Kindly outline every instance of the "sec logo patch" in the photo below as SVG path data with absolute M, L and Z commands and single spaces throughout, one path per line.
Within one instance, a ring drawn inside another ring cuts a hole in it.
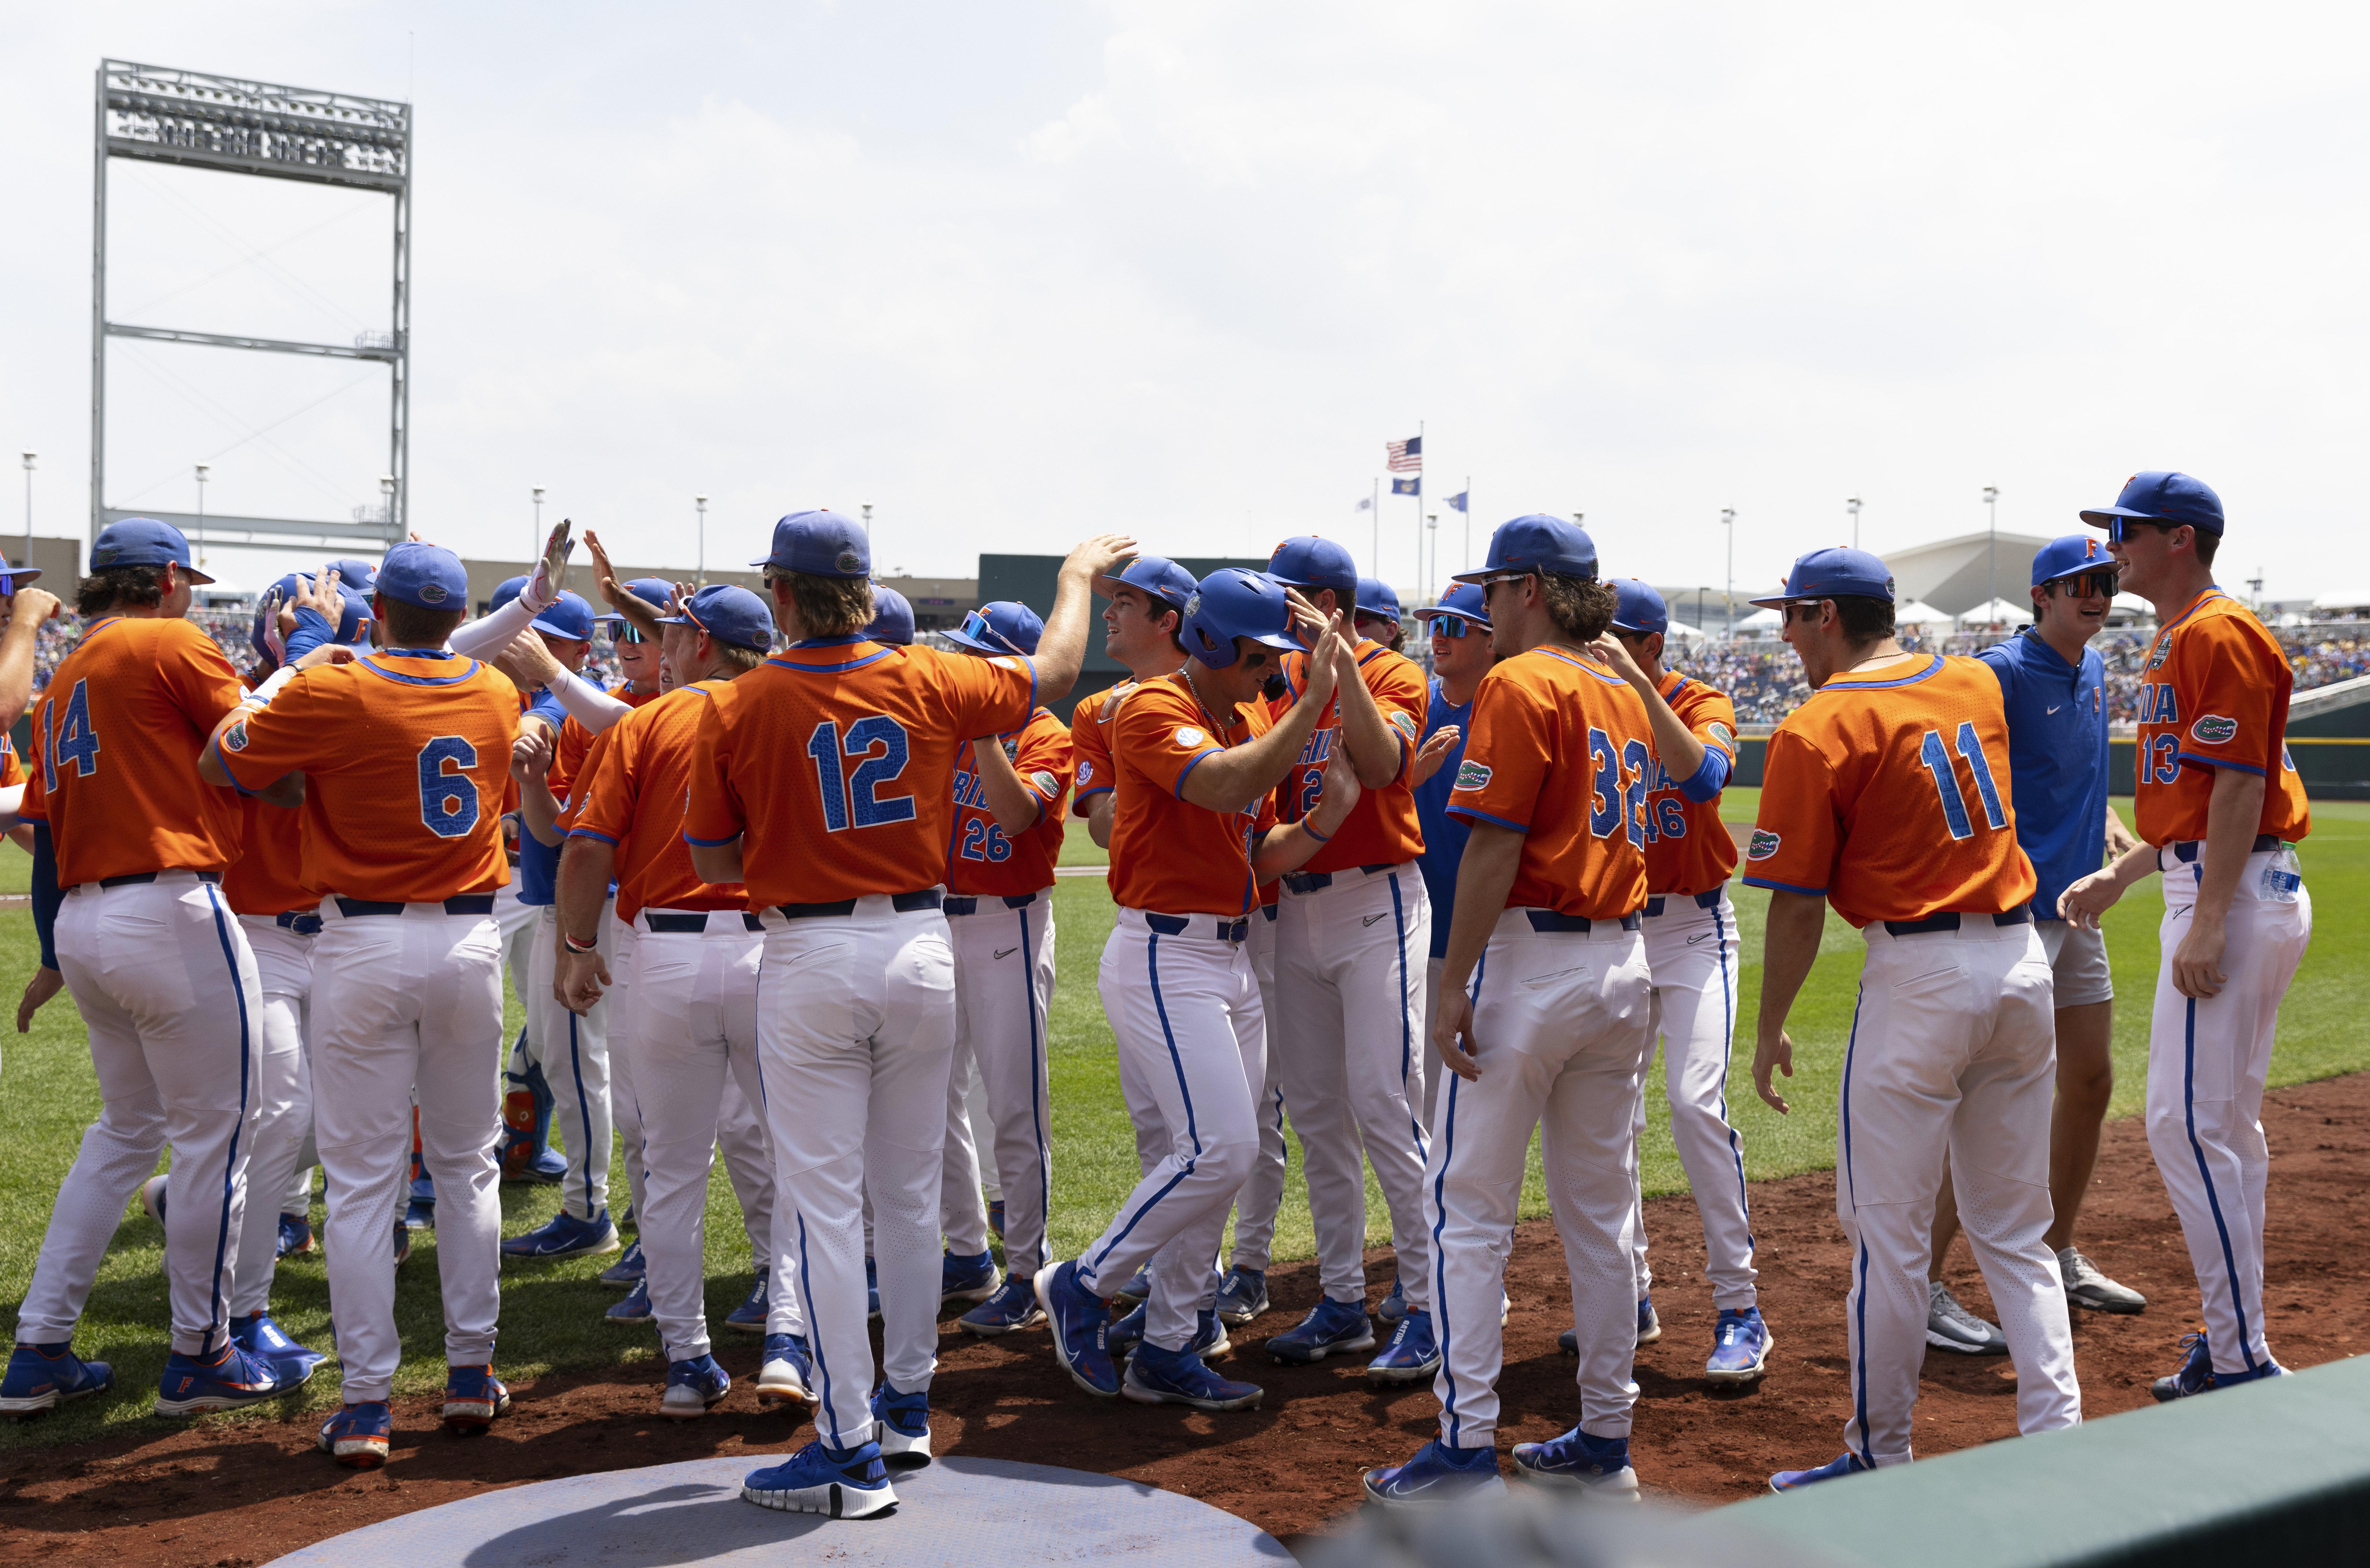
M 2192 726 L 2192 737 L 2203 744 L 2223 744 L 2235 738 L 2238 732 L 2238 723 L 2234 718 L 2209 714 L 2199 718 Z
M 1176 732 L 1176 741 L 1181 746 L 1193 747 L 1204 744 L 1208 739 L 1205 733 L 1197 728 L 1188 726 L 1179 728 Z
M 1781 836 L 1776 832 L 1756 828 L 1753 833 L 1749 841 L 1747 855 L 1749 860 L 1761 860 L 1769 858 L 1778 852 L 1781 844 Z
M 1492 769 L 1478 761 L 1468 759 L 1460 763 L 1455 780 L 1454 788 L 1457 790 L 1481 790 L 1487 787 L 1492 776 Z
M 1076 780 L 1079 785 L 1083 786 L 1090 782 L 1094 777 L 1094 769 L 1091 760 L 1081 760 L 1077 768 Z

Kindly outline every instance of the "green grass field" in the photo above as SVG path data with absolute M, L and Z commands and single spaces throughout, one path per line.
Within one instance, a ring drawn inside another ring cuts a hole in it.
M 1136 1176 L 1133 1136 L 1121 1102 L 1112 1043 L 1094 987 L 1097 961 L 1113 916 L 1100 878 L 1065 877 L 1056 891 L 1059 984 L 1051 1020 L 1055 1146 L 1053 1250 L 1066 1256 L 1094 1238 Z M 1831 916 L 1820 958 L 1791 1020 L 1798 1074 L 1786 1088 L 1795 1113 L 1782 1118 L 1762 1105 L 1750 1086 L 1750 1022 L 1757 1007 L 1765 894 L 1735 890 L 1743 955 L 1739 1017 L 1744 1023 L 1728 1089 L 1752 1178 L 1766 1179 L 1832 1166 L 1835 1090 L 1863 948 L 1856 933 Z M 2302 857 L 2317 915 L 2313 943 L 2284 1009 L 2272 1081 L 2289 1084 L 2370 1066 L 2370 1047 L 2348 1003 L 2370 951 L 2370 804 L 2320 802 Z M 63 997 L 45 1009 L 30 1036 L 6 1041 L 0 1130 L 0 1298 L 11 1314 L 29 1281 L 52 1197 L 98 1104 L 80 1026 Z M 0 1426 L 0 1447 L 69 1440 L 155 1422 L 148 1404 L 165 1354 L 160 1230 L 133 1204 L 118 1234 L 75 1341 L 80 1355 L 114 1363 L 121 1392 L 22 1425 Z M 657 1382 L 655 1335 L 646 1328 L 612 1328 L 600 1314 L 618 1297 L 592 1279 L 606 1259 L 506 1273 L 499 1368 L 511 1376 L 639 1360 Z M 2147 998 L 2153 994 L 2160 899 L 2153 878 L 2109 917 L 2109 941 L 2118 988 L 2115 1113 L 2130 1114 L 2142 1104 Z M 441 1387 L 443 1369 L 432 1235 L 423 1233 L 402 1274 L 397 1310 L 408 1353 L 398 1390 L 419 1393 Z M 717 1320 L 744 1295 L 752 1279 L 746 1244 L 721 1171 L 712 1180 L 708 1236 L 708 1311 Z M 274 1316 L 299 1340 L 326 1349 L 328 1299 L 318 1256 L 283 1262 L 275 1286 Z M 1644 1179 L 1651 1193 L 1678 1192 L 1685 1184 L 1669 1141 L 1658 1068 L 1651 1077 Z M 0 913 L 0 986 L 15 997 L 37 961 L 29 915 Z M 1304 1192 L 1289 1183 L 1275 1247 L 1279 1261 L 1310 1256 L 1315 1248 Z M 506 1234 L 538 1224 L 557 1208 L 553 1189 L 504 1188 Z M 231 1421 L 333 1406 L 337 1389 L 333 1364 L 298 1398 Z M 1065 850 L 1065 864 L 1097 864 L 1102 855 L 1077 831 Z M 1723 806 L 1732 820 L 1751 820 L 1755 791 L 1731 789 Z M 1369 1239 L 1387 1239 L 1387 1216 L 1369 1180 Z M 1523 1213 L 1545 1212 L 1535 1145 Z M 21 855 L 0 850 L 0 891 L 21 883 Z M 622 1205 L 622 1167 L 611 1183 Z

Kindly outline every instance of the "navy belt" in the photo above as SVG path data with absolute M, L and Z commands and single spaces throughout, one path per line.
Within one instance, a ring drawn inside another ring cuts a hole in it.
M 1568 933 L 1585 934 L 1591 932 L 1597 924 L 1609 922 L 1593 921 L 1591 917 L 1561 914 L 1553 910 L 1531 909 L 1524 912 L 1534 930 L 1542 933 Z M 1634 912 L 1620 917 L 1617 923 L 1622 930 L 1635 932 L 1640 929 L 1640 916 Z
M 2000 928 L 2031 924 L 2031 915 L 2030 904 L 2020 904 L 2008 911 L 1996 913 L 1946 911 L 1915 921 L 1884 921 L 1884 928 L 1889 934 L 1897 937 L 1961 929 L 1964 921 L 1988 919 Z
M 399 916 L 409 906 L 404 902 L 368 901 L 339 896 L 334 900 L 345 917 Z M 495 895 L 488 894 L 454 896 L 441 901 L 441 906 L 446 915 L 490 915 L 494 909 Z M 432 904 L 438 901 L 420 901 Z
M 1700 909 L 1712 909 L 1719 905 L 1724 895 L 1724 886 L 1692 895 L 1668 895 L 1690 898 L 1695 906 Z M 1649 898 L 1641 913 L 1648 917 L 1660 917 L 1665 913 L 1666 895 L 1655 895 Z
M 787 919 L 848 916 L 854 914 L 857 900 L 851 899 L 823 903 L 785 904 L 775 906 Z M 944 900 L 940 889 L 931 888 L 915 892 L 897 894 L 891 895 L 893 911 L 901 913 L 940 908 Z
M 1041 895 L 1038 892 L 1018 895 L 949 895 L 943 898 L 940 906 L 943 913 L 949 917 L 973 915 L 977 912 L 984 896 L 992 904 L 1000 902 L 1005 908 L 1015 909 L 1029 907 L 1036 903 Z
M 708 930 L 709 913 L 672 913 L 644 911 L 643 916 L 651 933 L 702 934 Z M 761 932 L 764 928 L 759 917 L 743 912 L 740 917 L 747 932 Z M 729 915 L 731 911 L 713 912 Z
M 103 889 L 110 889 L 129 885 L 153 884 L 162 872 L 152 870 L 99 879 L 97 885 Z M 199 870 L 191 873 L 202 883 L 220 883 L 220 873 Z
M 1288 890 L 1304 894 L 1319 891 L 1331 885 L 1335 880 L 1335 873 L 1301 873 L 1286 872 L 1280 878 Z M 1356 870 L 1369 875 L 1392 870 L 1394 863 L 1360 865 Z
M 2197 862 L 2202 850 L 2202 840 L 2175 841 L 2169 846 L 2177 860 L 2185 863 Z M 2282 842 L 2276 834 L 2259 834 L 2252 842 L 2249 853 L 2268 852 L 2277 848 Z
M 1275 904 L 1264 904 L 1260 906 L 1262 914 L 1268 921 L 1272 922 L 1278 918 L 1278 913 L 1279 905 Z
M 322 928 L 322 920 L 317 912 L 285 911 L 275 917 L 275 922 L 280 928 L 288 929 L 299 936 L 316 936 Z
M 1184 935 L 1192 928 L 1194 917 L 1169 916 L 1146 913 L 1144 917 L 1148 927 L 1156 933 L 1171 936 Z M 1248 940 L 1248 921 L 1247 917 L 1230 921 L 1215 917 L 1209 917 L 1213 923 L 1212 931 L 1216 940 L 1238 944 Z

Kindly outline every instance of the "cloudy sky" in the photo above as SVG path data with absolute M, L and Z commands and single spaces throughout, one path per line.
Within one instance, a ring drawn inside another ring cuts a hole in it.
M 2000 528 L 2054 535 L 2140 467 L 2184 467 L 2218 487 L 2234 518 L 2225 581 L 2262 572 L 2274 597 L 2370 582 L 2350 479 L 2364 430 L 2365 31 L 2358 6 L 2041 5 L 1177 4 L 445 4 L 50 5 L 0 5 L 0 130 L 10 151 L 0 285 L 0 445 L 37 449 L 36 528 L 71 532 L 86 517 L 91 94 L 104 55 L 401 98 L 418 104 L 413 521 L 471 553 L 520 553 L 530 537 L 530 486 L 634 558 L 694 562 L 694 492 L 709 494 L 708 559 L 748 559 L 779 513 L 872 502 L 884 567 L 969 576 L 981 548 L 1050 551 L 1110 527 L 1176 554 L 1258 551 L 1294 531 L 1343 536 L 1366 561 L 1385 441 L 1424 431 L 1444 571 L 1466 548 L 1446 497 L 1470 481 L 1477 534 L 1517 512 L 1582 513 L 1613 571 L 1719 583 L 1732 507 L 1739 586 L 1766 585 L 1799 550 L 1847 538 L 1845 498 L 1863 498 L 1863 540 L 1880 549 L 1983 527 L 1982 487 L 1998 486 Z M 375 500 L 384 460 L 385 372 L 186 347 L 115 344 L 109 502 L 189 511 L 191 463 L 211 461 L 210 512 L 340 519 Z M 385 200 L 117 161 L 110 315 L 120 320 L 339 341 L 385 324 Z M 1416 586 L 1416 502 L 1383 501 L 1381 570 Z M 21 527 L 18 496 L 0 490 L 0 534 Z

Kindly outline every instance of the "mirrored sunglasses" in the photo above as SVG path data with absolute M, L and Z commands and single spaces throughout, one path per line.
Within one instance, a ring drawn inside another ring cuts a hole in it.
M 961 628 L 963 635 L 975 640 L 983 641 L 1025 657 L 1022 651 L 1007 638 L 995 628 L 984 615 L 975 610 L 966 613 Z
M 1480 623 L 1455 613 L 1438 613 L 1430 617 L 1432 635 L 1452 639 L 1463 639 L 1468 632 L 1487 629 Z
M 612 642 L 639 645 L 650 640 L 648 637 L 630 622 L 613 623 L 612 633 Z
M 2130 536 L 2130 530 L 2134 527 L 2153 528 L 2169 533 L 2172 527 L 2180 525 L 2156 521 L 2114 516 L 2110 518 L 2107 530 L 2111 541 L 2118 543 L 2124 542 Z
M 2096 596 L 2112 598 L 2118 590 L 2119 573 L 2101 570 L 2082 572 L 2054 580 L 2051 584 L 2053 591 L 2064 596 L 2078 598 Z

